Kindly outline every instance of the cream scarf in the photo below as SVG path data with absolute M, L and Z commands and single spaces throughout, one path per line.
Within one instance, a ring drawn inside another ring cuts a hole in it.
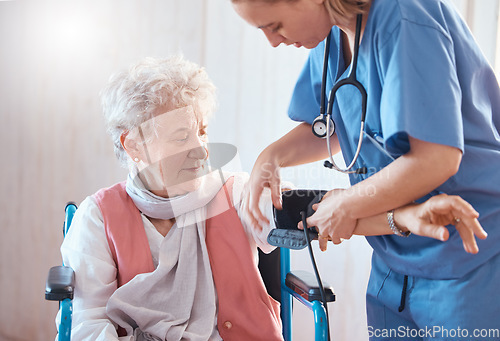
M 136 174 L 129 174 L 126 187 L 127 192 L 141 212 L 147 216 L 162 219 L 176 218 L 176 223 L 162 241 L 160 248 L 158 266 L 154 272 L 138 275 L 125 285 L 117 289 L 110 298 L 107 305 L 107 315 L 116 323 L 126 329 L 129 335 L 136 334 L 136 340 L 191 340 L 195 341 L 220 340 L 216 327 L 216 292 L 213 281 L 205 239 L 206 206 L 224 185 L 219 172 L 212 172 L 202 178 L 201 186 L 195 191 L 182 196 L 171 198 L 158 197 L 146 189 Z

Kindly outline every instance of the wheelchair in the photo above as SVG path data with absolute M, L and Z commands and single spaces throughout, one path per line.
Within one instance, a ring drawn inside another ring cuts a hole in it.
M 283 335 L 285 341 L 292 341 L 292 307 L 294 298 L 309 308 L 313 313 L 315 328 L 315 341 L 329 341 L 327 312 L 319 294 L 319 287 L 313 275 L 305 271 L 290 271 L 290 249 L 282 247 L 279 250 L 280 284 L 281 312 Z M 62 266 L 55 266 L 50 269 L 46 282 L 45 299 L 59 302 L 60 312 L 59 341 L 69 341 L 71 337 L 72 313 L 72 302 L 75 284 L 75 274 L 73 270 L 63 264 Z M 63 226 L 63 235 L 65 236 L 69 229 L 74 215 L 77 209 L 77 205 L 70 201 L 65 208 L 65 218 Z M 335 302 L 335 295 L 332 287 L 326 283 L 323 283 L 327 302 Z
M 46 283 L 45 298 L 46 300 L 59 301 L 59 305 L 61 313 L 61 318 L 59 326 L 59 332 L 58 341 L 69 341 L 71 337 L 72 313 L 72 301 L 74 293 L 75 281 L 75 275 L 73 269 L 63 265 L 61 266 L 55 266 L 50 269 L 49 272 Z M 72 220 L 77 208 L 76 204 L 72 202 L 68 202 L 65 208 L 65 218 L 63 226 L 63 236 L 65 237 L 71 225 Z

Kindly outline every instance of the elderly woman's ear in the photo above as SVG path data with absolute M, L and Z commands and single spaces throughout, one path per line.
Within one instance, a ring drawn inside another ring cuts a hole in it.
M 123 148 L 127 154 L 133 161 L 137 162 L 141 160 L 141 152 L 135 139 L 129 137 L 129 131 L 124 131 L 120 136 L 120 142 Z

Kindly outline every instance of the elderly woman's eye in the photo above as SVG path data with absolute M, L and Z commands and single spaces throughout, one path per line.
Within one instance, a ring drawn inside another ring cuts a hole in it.
M 187 140 L 189 137 L 189 136 L 187 133 L 185 134 L 175 136 L 174 140 L 179 142 L 183 142 Z

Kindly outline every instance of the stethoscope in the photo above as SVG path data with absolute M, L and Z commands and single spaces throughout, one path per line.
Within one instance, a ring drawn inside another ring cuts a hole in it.
M 330 159 L 324 162 L 325 167 L 332 168 L 340 172 L 350 174 L 364 174 L 368 171 L 365 166 L 357 169 L 352 169 L 359 156 L 364 134 L 367 100 L 367 93 L 364 87 L 356 78 L 356 73 L 362 21 L 362 14 L 357 14 L 354 49 L 354 53 L 352 61 L 352 66 L 349 75 L 344 79 L 337 81 L 332 89 L 331 88 L 326 115 L 324 110 L 326 93 L 326 78 L 327 74 L 331 32 L 329 34 L 326 40 L 325 47 L 323 68 L 320 107 L 320 115 L 312 122 L 312 130 L 315 136 L 324 139 L 329 131 L 329 137 L 333 135 L 335 131 L 335 124 L 332 118 L 332 112 L 335 96 L 338 89 L 345 85 L 351 85 L 357 88 L 361 95 L 362 105 L 362 109 L 360 125 L 360 133 L 356 151 L 352 161 L 345 169 L 338 167 L 333 159 L 331 151 L 330 139 L 326 137 L 327 146 Z

